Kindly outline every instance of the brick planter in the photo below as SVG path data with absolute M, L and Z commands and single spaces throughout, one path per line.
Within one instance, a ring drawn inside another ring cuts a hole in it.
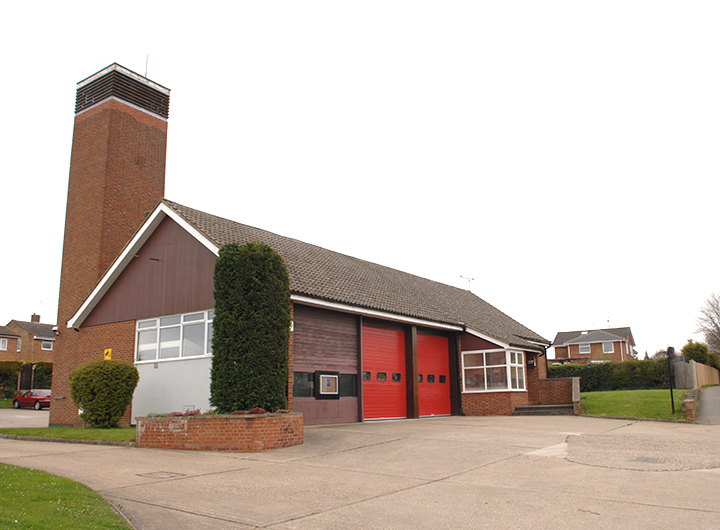
M 302 444 L 304 440 L 304 423 L 302 413 L 289 413 L 279 414 L 270 413 L 257 415 L 208 415 L 164 417 L 137 417 L 136 447 L 170 449 L 220 451 L 259 452 Z

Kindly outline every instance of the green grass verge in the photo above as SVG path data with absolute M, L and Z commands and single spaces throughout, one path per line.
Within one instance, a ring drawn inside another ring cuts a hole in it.
M 30 529 L 70 528 L 79 530 L 90 529 L 127 529 L 131 528 L 123 518 L 115 512 L 103 498 L 85 486 L 68 479 L 41 471 L 0 464 L 0 527 L 5 528 Z
M 689 390 L 685 389 L 674 389 L 673 394 L 675 406 L 675 414 L 672 414 L 669 389 L 660 390 L 636 390 L 593 392 L 581 392 L 581 412 L 585 414 L 606 416 L 629 417 L 678 420 L 685 418 L 683 400 Z
M 112 441 L 117 442 L 134 441 L 136 437 L 136 432 L 135 427 L 106 429 L 98 428 L 49 427 L 43 428 L 0 428 L 0 433 L 10 435 L 27 436 L 51 438 L 93 440 Z
M 0 408 L 12 408 L 13 406 L 12 399 L 0 399 Z

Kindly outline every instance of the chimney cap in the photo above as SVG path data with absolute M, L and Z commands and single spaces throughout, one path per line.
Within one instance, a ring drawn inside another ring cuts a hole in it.
M 139 74 L 136 73 L 122 66 L 117 63 L 113 63 L 100 71 L 78 82 L 77 88 L 79 89 L 106 75 L 111 72 L 116 71 L 125 75 L 135 80 L 168 96 L 169 96 L 171 90 L 156 83 Z

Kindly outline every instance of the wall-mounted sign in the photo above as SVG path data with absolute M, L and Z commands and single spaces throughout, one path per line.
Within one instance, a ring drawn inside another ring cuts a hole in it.
M 314 379 L 315 399 L 339 399 L 339 372 L 317 371 L 316 370 Z
M 110 348 L 108 348 L 104 350 L 104 360 L 111 360 L 112 356 L 112 349 Z

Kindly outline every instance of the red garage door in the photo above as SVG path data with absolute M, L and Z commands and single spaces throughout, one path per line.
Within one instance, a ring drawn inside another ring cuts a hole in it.
M 363 364 L 363 419 L 396 418 L 407 418 L 407 408 L 405 368 L 405 336 L 403 331 L 363 326 L 362 335 L 363 350 L 362 354 Z
M 449 375 L 449 357 L 448 338 L 430 335 L 418 334 L 418 374 L 419 410 L 420 416 L 441 415 L 451 415 L 451 405 Z

